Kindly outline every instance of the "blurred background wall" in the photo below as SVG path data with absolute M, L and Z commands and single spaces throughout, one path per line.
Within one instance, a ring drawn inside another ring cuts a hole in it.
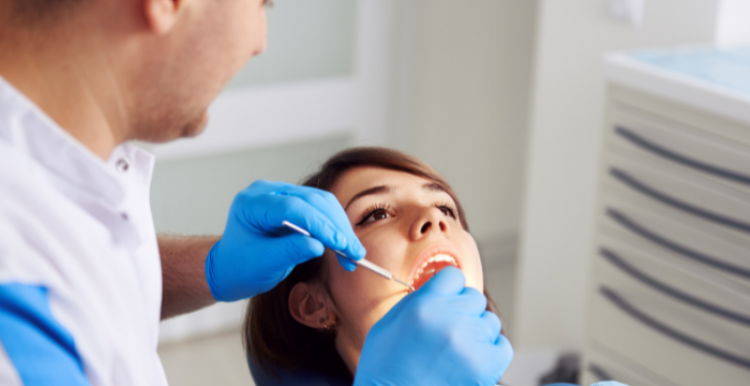
M 152 204 L 157 231 L 182 234 L 220 234 L 232 196 L 258 178 L 297 182 L 335 151 L 354 145 L 383 145 L 405 150 L 430 163 L 453 184 L 465 206 L 474 236 L 480 244 L 488 287 L 498 303 L 516 349 L 579 350 L 583 341 L 587 257 L 591 252 L 595 184 L 605 92 L 601 61 L 604 51 L 711 43 L 716 36 L 718 0 L 645 0 L 642 23 L 633 27 L 608 15 L 609 0 L 278 0 L 269 13 L 269 49 L 240 72 L 213 106 L 210 126 L 201 137 L 154 148 L 158 158 L 152 192 Z M 245 304 L 222 304 L 162 323 L 164 361 L 173 384 L 190 384 L 201 377 L 179 375 L 187 362 L 199 367 L 198 361 L 186 357 L 180 344 L 223 331 L 236 331 Z M 227 377 L 221 384 L 247 384 L 247 374 Z M 241 368 L 241 349 L 236 344 L 230 351 Z M 226 340 L 238 344 L 238 335 Z
M 516 343 L 521 347 L 557 347 L 563 349 L 579 349 L 583 341 L 587 260 L 592 252 L 596 185 L 604 111 L 605 89 L 602 67 L 602 57 L 605 52 L 681 45 L 710 44 L 714 38 L 719 0 L 648 0 L 644 2 L 643 21 L 637 28 L 611 18 L 607 12 L 608 1 L 540 1 L 535 49 L 533 98 L 528 130 L 530 136 L 527 159 L 523 234 L 516 301 Z
M 226 213 L 235 193 L 259 178 L 296 182 L 333 152 L 355 144 L 385 145 L 405 150 L 430 163 L 453 184 L 466 208 L 474 236 L 482 248 L 488 277 L 505 275 L 496 297 L 508 321 L 510 316 L 521 204 L 536 7 L 533 1 L 474 1 L 458 7 L 454 2 L 429 0 L 403 2 L 339 0 L 283 0 L 269 11 L 269 51 L 254 59 L 239 73 L 213 108 L 211 126 L 200 138 L 155 148 L 158 158 L 151 201 L 157 229 L 161 232 L 185 234 L 214 234 L 222 232 Z M 234 325 L 242 307 L 238 305 L 219 305 L 202 312 L 166 322 L 162 329 L 162 341 L 172 341 Z M 306 104 L 330 98 L 331 103 L 303 119 L 280 123 L 274 119 L 271 102 L 258 102 L 267 95 L 282 107 L 284 115 L 305 115 Z M 379 78 L 387 81 L 374 93 L 369 85 Z M 380 23 L 371 22 L 373 12 L 381 13 Z M 257 139 L 248 133 L 240 140 L 235 131 L 257 134 Z M 335 107 L 344 97 L 355 100 Z M 380 110 L 375 124 L 368 119 Z M 379 47 L 367 46 L 375 39 Z M 269 137 L 270 130 L 281 134 Z
M 407 23 L 411 30 L 411 56 L 396 70 L 409 75 L 406 89 L 401 90 L 409 99 L 406 115 L 411 117 L 400 128 L 408 140 L 403 148 L 432 165 L 452 183 L 465 207 L 472 232 L 481 249 L 487 284 L 502 313 L 506 329 L 512 331 L 512 292 L 515 281 L 515 264 L 522 200 L 521 193 L 524 180 L 528 112 L 536 18 L 536 4 L 532 1 L 470 1 L 458 5 L 450 0 L 422 0 L 408 2 L 412 20 Z

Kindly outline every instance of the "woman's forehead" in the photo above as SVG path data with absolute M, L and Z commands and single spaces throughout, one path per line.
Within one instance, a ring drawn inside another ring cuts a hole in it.
M 347 171 L 337 182 L 331 191 L 346 208 L 353 201 L 362 196 L 396 194 L 402 192 L 417 192 L 431 195 L 443 193 L 447 195 L 443 188 L 431 180 L 405 172 L 377 167 L 366 166 L 353 168 Z

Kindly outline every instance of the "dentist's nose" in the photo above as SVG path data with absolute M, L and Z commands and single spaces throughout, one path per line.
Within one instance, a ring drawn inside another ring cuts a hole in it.
M 432 207 L 434 208 L 426 208 L 412 225 L 410 232 L 410 236 L 412 240 L 418 240 L 428 236 L 433 232 L 439 232 L 444 233 L 449 230 L 449 225 L 445 220 L 445 216 L 440 209 Z

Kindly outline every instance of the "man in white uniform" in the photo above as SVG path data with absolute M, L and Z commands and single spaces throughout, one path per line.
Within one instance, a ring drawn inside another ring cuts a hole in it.
M 156 351 L 159 320 L 195 310 L 215 302 L 244 299 L 272 288 L 290 273 L 296 264 L 321 255 L 325 247 L 342 250 L 355 259 L 366 255 L 336 198 L 324 192 L 283 183 L 257 182 L 238 194 L 229 213 L 224 236 L 167 239 L 155 235 L 149 203 L 149 188 L 154 159 L 149 153 L 125 143 L 133 139 L 161 142 L 199 134 L 207 122 L 206 107 L 247 60 L 265 49 L 265 0 L 0 0 L 0 385 L 166 385 L 166 380 Z M 513 354 L 495 315 L 484 312 L 485 297 L 463 286 L 463 276 L 455 270 L 437 277 L 417 293 L 408 296 L 374 327 L 366 340 L 355 385 L 397 384 L 493 384 L 502 376 Z M 307 227 L 313 237 L 281 233 L 282 219 Z M 351 262 L 341 261 L 345 269 L 355 269 Z

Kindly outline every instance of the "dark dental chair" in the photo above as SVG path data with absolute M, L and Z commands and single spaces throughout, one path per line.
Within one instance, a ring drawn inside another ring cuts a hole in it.
M 255 361 L 248 357 L 247 360 L 250 370 L 252 376 L 256 386 L 284 386 L 288 385 L 295 386 L 351 386 L 339 379 L 320 374 L 309 372 L 299 372 L 277 371 L 278 377 L 263 370 Z M 545 386 L 578 386 L 572 384 L 554 383 Z

